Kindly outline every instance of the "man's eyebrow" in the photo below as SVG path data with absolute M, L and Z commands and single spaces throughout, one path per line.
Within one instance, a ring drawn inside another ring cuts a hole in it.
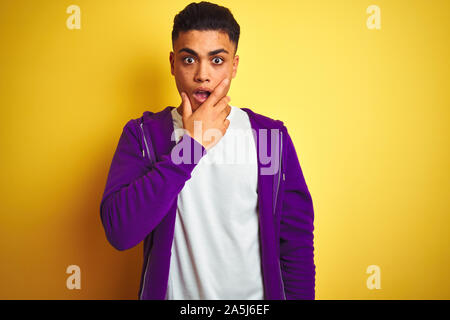
M 198 57 L 198 53 L 195 51 L 189 48 L 186 47 L 179 50 L 178 53 L 182 52 L 186 52 L 191 54 L 197 57 Z M 215 55 L 219 53 L 223 52 L 228 54 L 229 52 L 226 50 L 222 48 L 220 49 L 214 50 L 209 52 L 208 55 L 209 56 Z

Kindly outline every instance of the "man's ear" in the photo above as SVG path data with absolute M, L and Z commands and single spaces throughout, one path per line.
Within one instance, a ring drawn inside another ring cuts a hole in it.
M 171 69 L 171 74 L 174 75 L 174 53 L 172 52 L 170 52 L 169 58 Z
M 235 78 L 236 75 L 239 62 L 239 57 L 240 56 L 236 55 L 235 56 L 233 59 L 233 63 L 232 78 Z

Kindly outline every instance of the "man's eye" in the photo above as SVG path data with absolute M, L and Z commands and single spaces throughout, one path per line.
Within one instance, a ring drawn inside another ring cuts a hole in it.
M 216 58 L 213 58 L 214 63 L 217 64 L 221 64 L 223 63 L 223 59 L 219 57 L 214 57 Z
M 185 57 L 183 60 L 185 63 L 190 64 L 194 63 L 195 61 L 196 60 L 192 57 Z M 214 58 L 213 59 L 213 63 L 216 64 L 221 64 L 225 61 L 220 57 L 216 57 Z
M 184 57 L 184 62 L 187 62 L 188 64 L 192 64 L 189 62 L 188 63 L 188 59 L 193 61 L 192 62 L 195 60 L 191 57 L 186 57 L 185 59 Z

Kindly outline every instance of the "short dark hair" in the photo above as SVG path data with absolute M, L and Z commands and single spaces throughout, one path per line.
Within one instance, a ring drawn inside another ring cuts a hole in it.
M 180 12 L 175 16 L 172 33 L 172 45 L 178 38 L 180 32 L 184 32 L 192 30 L 218 30 L 227 33 L 231 42 L 235 43 L 235 53 L 237 50 L 240 33 L 240 26 L 234 18 L 230 10 L 228 8 L 209 2 L 203 1 L 198 3 L 193 2 L 188 5 Z

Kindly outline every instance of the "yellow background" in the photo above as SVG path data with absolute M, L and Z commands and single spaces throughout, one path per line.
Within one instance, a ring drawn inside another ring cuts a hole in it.
M 449 65 L 450 1 L 361 1 L 219 1 L 231 10 L 241 27 L 239 70 L 230 90 L 231 103 L 284 121 L 294 141 L 315 208 L 315 229 L 316 299 L 450 299 L 449 198 L 449 119 L 450 96 Z M 184 8 L 188 1 L 157 1 L 145 0 L 5 1 L 0 1 L 0 148 L 1 152 L 0 253 L 0 299 L 137 299 L 142 262 L 142 244 L 123 252 L 116 251 L 107 241 L 100 220 L 99 207 L 112 157 L 124 125 L 129 119 L 140 117 L 145 110 L 159 111 L 168 105 L 177 106 L 180 101 L 169 66 L 170 36 L 174 15 Z M 71 3 L 81 7 L 81 30 L 68 30 L 66 9 Z M 381 30 L 368 30 L 366 8 L 373 3 L 381 8 Z M 73 264 L 81 267 L 81 290 L 68 290 L 66 268 Z M 369 290 L 366 285 L 368 265 L 378 265 L 381 270 L 381 289 Z

